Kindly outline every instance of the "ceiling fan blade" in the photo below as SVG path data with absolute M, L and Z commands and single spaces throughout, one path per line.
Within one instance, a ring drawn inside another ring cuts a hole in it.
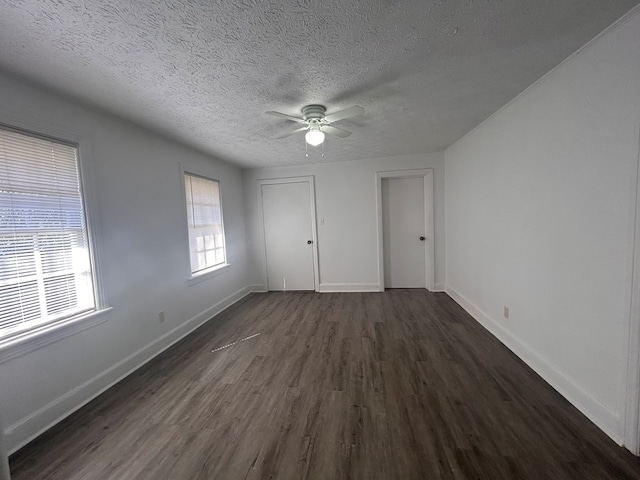
M 328 115 L 326 115 L 324 119 L 328 122 L 331 123 L 344 119 L 356 116 L 364 115 L 364 108 L 360 106 L 354 106 Z
M 345 138 L 351 135 L 352 132 L 343 129 L 328 125 L 321 127 L 321 130 L 326 133 L 331 135 L 335 135 L 342 138 Z
M 309 128 L 306 126 L 304 126 L 284 134 L 276 138 L 279 139 L 283 139 L 288 137 L 296 133 L 305 131 Z
M 274 111 L 268 111 L 264 113 L 275 116 L 278 116 L 294 122 L 306 124 L 305 120 L 301 118 L 296 117 L 282 113 Z

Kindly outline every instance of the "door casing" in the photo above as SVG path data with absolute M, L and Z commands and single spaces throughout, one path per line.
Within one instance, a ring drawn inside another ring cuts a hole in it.
M 257 183 L 259 207 L 259 219 L 261 227 L 260 231 L 262 250 L 261 248 L 262 258 L 262 266 L 263 286 L 268 290 L 267 252 L 266 250 L 265 227 L 263 211 L 262 186 L 267 185 L 297 183 L 308 183 L 309 187 L 311 214 L 312 255 L 313 259 L 314 277 L 314 291 L 319 292 L 319 266 L 317 240 L 316 211 L 315 198 L 315 181 L 314 176 L 303 176 L 299 177 L 291 177 L 267 179 L 258 179 Z
M 383 227 L 382 190 L 382 179 L 387 178 L 399 178 L 422 177 L 424 182 L 425 239 L 425 258 L 426 262 L 425 275 L 426 290 L 433 291 L 435 283 L 435 260 L 434 237 L 434 200 L 433 177 L 433 169 L 427 169 L 402 170 L 394 171 L 382 171 L 376 172 L 375 183 L 376 181 L 376 196 L 377 202 L 376 206 L 377 216 L 378 250 L 378 285 L 379 291 L 385 291 L 384 260 Z

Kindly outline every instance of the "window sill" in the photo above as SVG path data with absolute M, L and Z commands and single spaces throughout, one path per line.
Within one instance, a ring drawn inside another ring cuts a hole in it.
M 227 263 L 222 265 L 209 269 L 193 275 L 186 281 L 189 286 L 199 283 L 203 281 L 217 276 L 229 270 L 232 264 Z
M 4 363 L 20 356 L 38 349 L 84 330 L 105 322 L 109 318 L 106 314 L 113 309 L 109 307 L 100 310 L 81 315 L 56 323 L 43 325 L 32 330 L 26 331 L 0 340 L 0 364 Z

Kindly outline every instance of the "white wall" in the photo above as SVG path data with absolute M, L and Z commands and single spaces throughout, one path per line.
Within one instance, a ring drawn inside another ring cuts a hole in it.
M 445 152 L 446 182 L 446 279 L 448 292 L 616 441 L 621 442 L 623 429 L 635 209 L 640 123 L 640 15 L 636 14 L 595 40 Z M 510 320 L 503 318 L 504 305 L 510 307 Z
M 195 326 L 248 292 L 242 179 L 240 170 L 115 118 L 100 114 L 8 77 L 0 76 L 0 122 L 29 125 L 33 128 L 81 137 L 91 147 L 99 225 L 98 238 L 104 288 L 108 305 L 113 308 L 103 323 L 0 364 L 0 404 L 6 429 L 8 447 L 11 451 L 153 355 Z M 179 163 L 221 180 L 226 235 L 231 268 L 219 276 L 188 286 L 189 265 Z M 157 314 L 166 311 L 166 321 L 160 325 Z
M 257 179 L 280 178 L 311 175 L 315 177 L 317 220 L 324 219 L 324 225 L 318 224 L 318 241 L 320 286 L 322 290 L 376 290 L 378 286 L 377 216 L 376 209 L 376 171 L 434 168 L 436 289 L 444 287 L 444 158 L 442 153 L 427 154 L 344 162 L 330 162 L 301 166 L 248 170 L 244 172 L 244 183 L 247 226 L 253 268 L 251 276 L 253 283 L 264 289 L 262 273 L 265 251 L 260 239 L 261 226 L 258 214 L 259 210 Z

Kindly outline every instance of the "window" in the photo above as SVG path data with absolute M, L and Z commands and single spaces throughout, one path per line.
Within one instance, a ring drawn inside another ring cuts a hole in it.
M 96 309 L 95 281 L 92 269 L 78 163 L 78 145 L 0 126 L 0 338 L 6 338 L 25 331 Z
M 226 264 L 226 259 L 222 211 L 220 197 L 220 185 L 218 181 L 189 173 L 184 174 L 189 243 L 191 271 L 192 275 L 198 275 L 222 266 Z

